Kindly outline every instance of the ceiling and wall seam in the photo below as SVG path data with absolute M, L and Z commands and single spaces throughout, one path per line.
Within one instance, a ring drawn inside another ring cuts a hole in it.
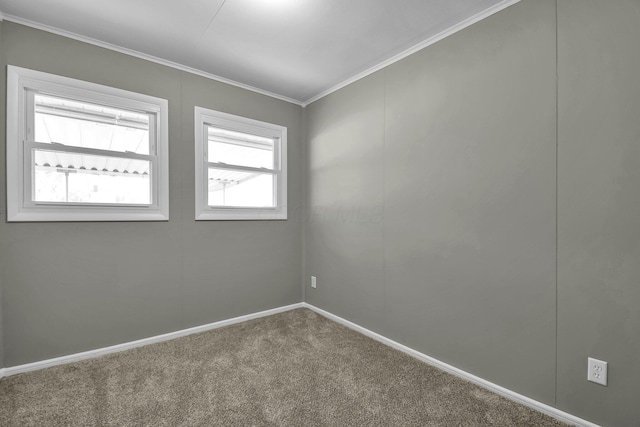
M 200 40 L 202 40 L 208 31 L 218 15 L 228 0 L 224 0 L 221 5 L 220 5 L 216 11 L 208 24 L 205 28 L 201 35 Z

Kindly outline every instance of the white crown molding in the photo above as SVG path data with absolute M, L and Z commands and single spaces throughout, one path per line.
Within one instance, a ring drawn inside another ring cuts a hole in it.
M 304 107 L 340 89 L 411 55 L 496 13 L 522 0 L 503 0 L 495 5 L 435 35 L 430 37 L 394 56 L 329 88 L 306 100 L 302 101 L 264 90 L 210 73 L 171 61 L 102 41 L 12 15 L 4 15 L 0 10 L 0 21 L 5 20 L 62 36 L 104 48 L 183 71 L 244 89 L 297 105 Z
M 120 352 L 138 347 L 149 345 L 182 337 L 244 322 L 303 307 L 302 302 L 290 305 L 276 308 L 233 318 L 195 327 L 155 336 L 117 345 L 102 348 L 31 363 L 0 369 L 0 378 L 70 363 L 114 353 Z
M 0 9 L 0 21 L 1 23 L 4 19 L 4 15 L 2 11 Z
M 312 310 L 325 317 L 340 324 L 413 357 L 428 364 L 471 382 L 479 386 L 489 390 L 506 398 L 546 414 L 558 420 L 575 426 L 586 427 L 599 427 L 598 425 L 565 412 L 546 404 L 542 403 L 530 398 L 483 379 L 446 363 L 392 340 L 352 322 L 305 302 L 301 306 Z
M 151 62 L 166 66 L 233 86 L 264 95 L 293 104 L 303 106 L 301 101 L 261 89 L 229 79 L 191 67 L 123 47 L 68 31 L 12 15 L 5 14 L 4 20 L 65 37 L 121 53 Z M 0 11 L 0 22 L 2 15 Z
M 330 88 L 302 102 L 302 106 L 304 107 L 334 92 L 382 69 L 411 55 L 478 22 L 510 6 L 520 2 L 522 0 L 503 0 L 495 5 L 464 20 L 459 23 L 448 28 L 437 34 L 430 37 L 407 49 L 388 59 L 383 61 L 376 65 L 345 80 Z

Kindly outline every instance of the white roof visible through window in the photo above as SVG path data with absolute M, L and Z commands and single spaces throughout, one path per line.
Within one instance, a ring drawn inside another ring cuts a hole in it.
M 35 142 L 52 144 L 52 151 L 41 150 L 35 151 L 35 164 L 40 169 L 60 169 L 93 171 L 111 174 L 131 174 L 148 175 L 150 166 L 148 161 L 111 157 L 103 157 L 55 151 L 55 144 L 77 147 L 119 152 L 130 152 L 140 154 L 149 154 L 149 114 L 117 109 L 40 94 L 35 94 Z

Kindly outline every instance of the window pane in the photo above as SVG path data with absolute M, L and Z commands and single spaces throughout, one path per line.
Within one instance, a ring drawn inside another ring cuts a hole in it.
M 209 168 L 208 173 L 208 206 L 215 206 L 240 207 L 274 207 L 274 192 L 275 176 L 267 173 L 256 173 L 241 171 L 235 171 Z
M 251 167 L 273 169 L 274 167 L 274 142 L 272 138 L 267 138 L 236 132 L 229 131 L 207 126 L 208 132 L 208 161 L 211 162 Z
M 41 94 L 35 94 L 35 141 L 43 143 L 57 143 L 69 146 L 90 148 L 122 152 L 128 152 L 149 155 L 149 114 L 102 106 L 94 104 L 69 100 Z
M 151 191 L 149 175 L 151 162 L 143 160 L 118 158 L 39 150 L 34 150 L 35 170 L 33 200 L 37 202 L 134 204 L 151 204 Z

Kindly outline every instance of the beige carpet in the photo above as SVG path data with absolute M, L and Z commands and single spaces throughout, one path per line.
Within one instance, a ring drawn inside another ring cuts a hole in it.
M 326 319 L 307 309 L 300 309 L 244 323 L 99 358 L 0 379 L 0 425 L 5 426 L 404 426 L 562 426 L 559 422 L 439 370 Z

